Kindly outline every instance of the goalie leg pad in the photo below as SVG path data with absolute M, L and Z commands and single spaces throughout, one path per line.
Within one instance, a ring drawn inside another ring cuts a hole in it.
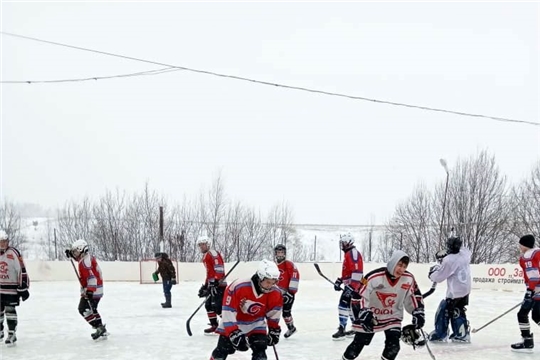
M 451 326 L 453 333 L 451 337 L 458 339 L 465 339 L 469 334 L 469 328 L 467 319 L 464 310 L 456 308 L 454 311 L 454 315 L 451 321 Z
M 448 328 L 450 320 L 448 314 L 448 303 L 446 299 L 443 299 L 440 303 L 435 316 L 435 330 L 429 334 L 429 340 L 435 341 L 440 340 L 444 340 L 448 335 Z
M 392 328 L 385 331 L 385 335 L 386 337 L 385 342 L 385 346 L 382 355 L 383 359 L 391 360 L 395 360 L 400 350 L 400 343 L 399 343 L 401 336 L 401 328 Z

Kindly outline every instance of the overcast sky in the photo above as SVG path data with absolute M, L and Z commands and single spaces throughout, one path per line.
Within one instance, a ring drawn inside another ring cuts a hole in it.
M 446 178 L 438 159 L 446 158 L 451 168 L 459 157 L 468 157 L 485 148 L 495 154 L 501 169 L 514 183 L 522 179 L 540 157 L 540 127 L 499 122 L 315 94 L 181 71 L 152 76 L 54 84 L 2 84 L 2 196 L 17 202 L 34 202 L 50 208 L 72 199 L 101 195 L 107 189 L 143 190 L 145 182 L 175 203 L 208 188 L 221 170 L 228 197 L 264 211 L 284 200 L 294 209 L 296 223 L 350 224 L 383 223 L 391 215 L 397 203 L 407 198 L 419 180 L 431 187 Z M 539 122 L 539 4 L 532 3 L 71 3 L 2 3 L 2 31 L 181 66 L 365 97 Z M 94 77 L 160 69 L 154 65 L 60 47 L 2 35 L 2 80 L 40 80 Z

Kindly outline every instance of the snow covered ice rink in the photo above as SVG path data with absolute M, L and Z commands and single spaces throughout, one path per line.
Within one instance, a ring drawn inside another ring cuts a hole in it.
M 79 283 L 74 282 L 33 282 L 31 286 L 31 297 L 18 308 L 19 315 L 18 342 L 16 347 L 0 346 L 0 359 L 42 360 L 101 359 L 130 360 L 135 359 L 208 360 L 217 340 L 217 336 L 204 336 L 202 330 L 208 325 L 204 306 L 191 322 L 193 337 L 188 337 L 185 328 L 186 320 L 201 302 L 197 295 L 200 282 L 181 282 L 173 288 L 173 309 L 162 309 L 159 303 L 164 302 L 161 285 L 141 285 L 137 283 L 109 282 L 105 284 L 105 296 L 100 304 L 100 311 L 111 335 L 107 341 L 94 342 L 90 337 L 92 330 L 77 312 Z M 330 339 L 337 326 L 337 305 L 339 294 L 324 280 L 302 281 L 293 312 L 298 332 L 287 340 L 282 337 L 277 349 L 280 360 L 338 360 L 351 339 L 335 342 Z M 472 344 L 431 344 L 436 359 L 538 359 L 538 350 L 530 354 L 511 353 L 509 345 L 520 339 L 516 316 L 516 310 L 472 336 Z M 522 293 L 481 290 L 473 290 L 468 313 L 472 328 L 478 327 L 510 308 L 521 300 Z M 432 330 L 434 313 L 445 291 L 444 287 L 439 287 L 426 301 L 427 320 L 426 331 Z M 385 334 L 376 334 L 371 346 L 365 348 L 359 359 L 380 359 Z M 424 348 L 415 351 L 410 347 L 402 343 L 398 359 L 430 359 L 428 351 Z M 233 354 L 229 359 L 250 359 L 250 352 Z M 268 360 L 275 359 L 271 347 L 268 352 Z M 532 325 L 532 330 L 540 335 L 539 327 Z M 406 316 L 404 325 L 410 322 L 410 316 Z

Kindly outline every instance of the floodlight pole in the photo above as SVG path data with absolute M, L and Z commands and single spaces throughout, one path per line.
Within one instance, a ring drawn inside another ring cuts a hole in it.
M 442 244 L 443 230 L 445 214 L 446 206 L 447 196 L 449 181 L 449 172 L 446 160 L 444 159 L 440 159 L 440 163 L 441 165 L 444 169 L 446 173 L 446 181 L 444 194 L 442 212 L 440 224 L 439 245 L 439 249 L 443 248 L 442 247 Z

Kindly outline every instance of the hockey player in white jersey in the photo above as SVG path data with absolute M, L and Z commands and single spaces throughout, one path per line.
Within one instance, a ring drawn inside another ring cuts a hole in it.
M 467 320 L 465 308 L 468 304 L 472 283 L 470 267 L 471 253 L 468 249 L 462 246 L 462 241 L 459 237 L 451 236 L 447 241 L 446 256 L 437 255 L 442 259 L 441 263 L 431 267 L 429 273 L 430 280 L 436 283 L 440 283 L 447 280 L 447 287 L 446 298 L 441 301 L 435 316 L 435 330 L 430 333 L 428 337 L 430 341 L 437 342 L 446 342 L 448 338 L 453 342 L 470 343 L 470 328 Z M 452 330 L 452 334 L 448 337 L 448 327 L 450 323 Z
M 5 341 L 6 345 L 11 346 L 15 344 L 17 340 L 16 333 L 18 322 L 18 316 L 15 308 L 20 305 L 20 300 L 25 301 L 29 298 L 29 294 L 28 290 L 30 282 L 21 253 L 14 247 L 9 246 L 9 238 L 6 232 L 0 230 L 0 340 L 4 339 L 4 318 L 6 319 L 8 330 L 7 336 Z
M 413 315 L 413 326 L 417 329 L 421 329 L 425 323 L 424 306 L 422 296 L 413 275 L 406 270 L 409 263 L 409 258 L 406 253 L 396 249 L 386 266 L 372 271 L 366 275 L 362 281 L 359 293 L 354 291 L 351 303 L 351 310 L 353 318 L 353 329 L 356 333 L 353 341 L 346 349 L 343 355 L 342 360 L 352 360 L 356 359 L 364 347 L 370 344 L 376 332 L 384 332 L 386 337 L 385 344 L 381 359 L 390 360 L 396 359 L 400 349 L 401 327 L 404 313 L 404 309 Z

